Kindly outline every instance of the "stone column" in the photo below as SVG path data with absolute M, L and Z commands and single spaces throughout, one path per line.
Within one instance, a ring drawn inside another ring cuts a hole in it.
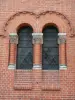
M 43 33 L 32 33 L 33 39 L 32 38 L 33 48 L 33 88 L 34 92 L 33 90 L 34 93 L 32 94 L 35 94 L 38 99 L 38 97 L 41 98 L 41 91 L 42 77 L 42 51 L 43 37 Z
M 33 69 L 42 69 L 42 51 L 43 37 L 43 33 L 32 33 L 33 39 L 32 41 L 33 45 Z
M 9 43 L 10 41 L 9 48 L 9 64 L 8 69 L 15 69 L 16 67 L 16 54 L 18 41 L 18 37 L 17 33 L 10 33 L 9 36 Z
M 66 62 L 66 33 L 58 33 L 58 38 L 59 50 L 59 62 L 60 68 L 58 69 L 67 69 Z

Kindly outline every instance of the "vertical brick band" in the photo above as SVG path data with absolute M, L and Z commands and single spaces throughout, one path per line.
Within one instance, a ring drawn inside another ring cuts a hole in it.
M 9 63 L 11 64 L 15 64 L 15 54 L 16 44 L 10 44 L 10 56 Z
M 15 69 L 16 67 L 16 53 L 17 49 L 16 51 L 17 47 L 18 39 L 17 33 L 10 33 L 9 36 L 10 41 L 9 39 L 10 43 L 9 50 L 9 64 L 8 69 Z
M 35 65 L 39 65 L 37 64 L 41 65 L 42 63 L 42 61 L 41 56 L 42 56 L 41 53 L 42 55 L 41 49 L 42 51 L 42 46 L 39 44 L 34 44 L 33 51 L 33 64 Z
M 42 51 L 43 37 L 43 33 L 32 33 L 33 38 L 32 42 L 33 40 L 33 69 L 41 69 L 42 68 L 41 64 L 42 66 Z
M 59 48 L 59 59 L 60 61 L 59 60 L 60 65 L 60 69 L 66 69 L 67 68 L 66 65 L 66 33 L 59 33 L 58 36 L 59 36 L 58 40 Z
M 66 63 L 66 53 L 65 48 L 65 44 L 61 44 L 60 46 L 59 44 L 60 54 L 60 63 L 61 65 L 65 65 Z

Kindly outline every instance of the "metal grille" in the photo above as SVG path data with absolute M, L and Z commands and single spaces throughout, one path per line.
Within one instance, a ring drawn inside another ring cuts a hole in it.
M 33 31 L 31 27 L 27 26 L 26 27 L 22 27 L 18 32 L 19 40 L 19 42 L 17 46 L 18 50 L 17 48 L 18 52 L 17 50 L 17 69 L 32 69 L 32 62 L 33 64 L 32 58 L 33 60 L 32 53 L 32 34 L 31 34 Z
M 56 29 L 54 26 L 46 26 L 43 31 L 44 37 L 43 51 L 42 55 L 43 54 L 42 58 L 43 60 L 43 69 L 47 69 L 58 70 L 59 68 L 59 50 L 57 42 L 58 36 L 57 32 L 58 33 L 57 27 Z

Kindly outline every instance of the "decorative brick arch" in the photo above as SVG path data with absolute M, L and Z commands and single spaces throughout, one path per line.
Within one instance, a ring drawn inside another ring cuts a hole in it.
M 4 30 L 6 33 L 6 35 L 10 33 L 17 33 L 17 28 L 21 25 L 25 23 L 29 24 L 29 25 L 33 26 L 33 30 L 35 30 L 35 27 L 34 29 L 35 26 L 34 27 L 35 23 L 36 20 L 32 13 L 26 12 L 20 12 L 15 14 L 9 18 L 5 25 Z
M 19 12 L 11 16 L 7 21 L 4 26 L 4 34 L 2 35 L 6 35 L 9 34 L 10 32 L 14 32 L 18 31 L 16 30 L 19 25 L 23 23 L 27 23 L 31 25 L 32 27 L 33 25 L 33 30 L 36 31 L 37 29 L 36 30 L 37 27 L 35 26 L 39 24 L 39 29 L 37 30 L 42 31 L 43 26 L 47 23 L 52 23 L 56 24 L 59 30 L 59 32 L 64 32 L 69 34 L 69 35 L 73 34 L 73 30 L 70 22 L 67 18 L 68 17 L 66 17 L 62 14 L 58 12 L 50 11 L 49 11 L 38 13 L 24 11 L 23 12 Z
M 45 13 L 41 13 L 39 18 L 40 28 L 39 30 L 42 31 L 44 25 L 48 23 L 55 24 L 57 27 L 60 33 L 61 32 L 67 33 L 71 34 L 72 30 L 72 29 L 71 25 L 69 21 L 65 16 L 60 13 L 56 12 L 43 12 Z

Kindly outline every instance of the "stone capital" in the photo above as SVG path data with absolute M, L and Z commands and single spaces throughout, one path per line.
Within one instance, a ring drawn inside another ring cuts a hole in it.
M 9 35 L 10 43 L 18 44 L 18 37 L 17 33 L 10 33 Z
M 58 44 L 66 43 L 66 33 L 58 33 Z
M 33 44 L 43 44 L 43 33 L 32 33 L 33 38 L 32 41 Z

